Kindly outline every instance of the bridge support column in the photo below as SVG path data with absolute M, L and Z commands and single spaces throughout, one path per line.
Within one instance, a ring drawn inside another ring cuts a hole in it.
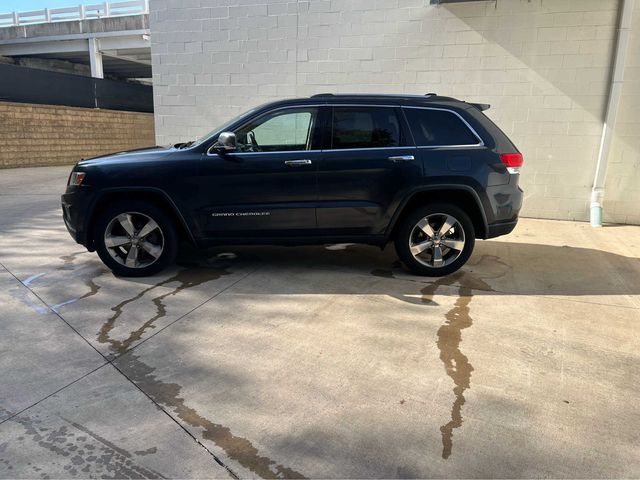
M 99 49 L 99 44 L 97 38 L 89 38 L 88 43 L 90 62 L 91 72 L 91 76 L 95 78 L 104 78 L 103 63 L 102 58 L 102 54 Z

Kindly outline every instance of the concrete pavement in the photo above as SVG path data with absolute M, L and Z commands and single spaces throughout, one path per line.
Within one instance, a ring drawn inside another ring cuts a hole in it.
M 579 223 L 524 219 L 510 236 L 479 243 L 467 267 L 443 280 L 415 277 L 403 270 L 390 247 L 384 251 L 364 246 L 314 247 L 229 247 L 181 254 L 177 267 L 150 279 L 116 279 L 95 256 L 73 242 L 63 226 L 58 202 L 69 167 L 0 170 L 0 448 L 0 478 L 115 476 L 122 477 L 323 477 L 327 478 L 504 477 L 640 477 L 639 337 L 640 321 L 640 227 L 612 226 L 597 230 Z

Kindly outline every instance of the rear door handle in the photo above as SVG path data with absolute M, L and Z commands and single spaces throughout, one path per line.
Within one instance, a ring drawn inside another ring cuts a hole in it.
M 415 159 L 413 155 L 404 155 L 402 156 L 392 156 L 388 157 L 388 160 L 395 163 L 410 161 L 416 160 Z
M 311 165 L 312 161 L 309 159 L 300 159 L 298 160 L 290 160 L 284 161 L 285 165 L 294 167 L 296 166 Z

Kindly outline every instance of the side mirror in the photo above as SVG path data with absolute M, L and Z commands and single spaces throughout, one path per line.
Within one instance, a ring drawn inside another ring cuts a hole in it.
M 217 142 L 213 145 L 212 149 L 219 153 L 231 152 L 236 150 L 237 146 L 235 133 L 231 132 L 222 132 L 219 136 Z

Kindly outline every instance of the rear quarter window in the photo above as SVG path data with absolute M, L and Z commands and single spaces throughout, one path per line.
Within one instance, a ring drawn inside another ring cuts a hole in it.
M 421 108 L 404 108 L 405 115 L 409 124 L 417 146 L 445 146 L 476 145 L 481 142 L 460 117 L 450 111 Z

